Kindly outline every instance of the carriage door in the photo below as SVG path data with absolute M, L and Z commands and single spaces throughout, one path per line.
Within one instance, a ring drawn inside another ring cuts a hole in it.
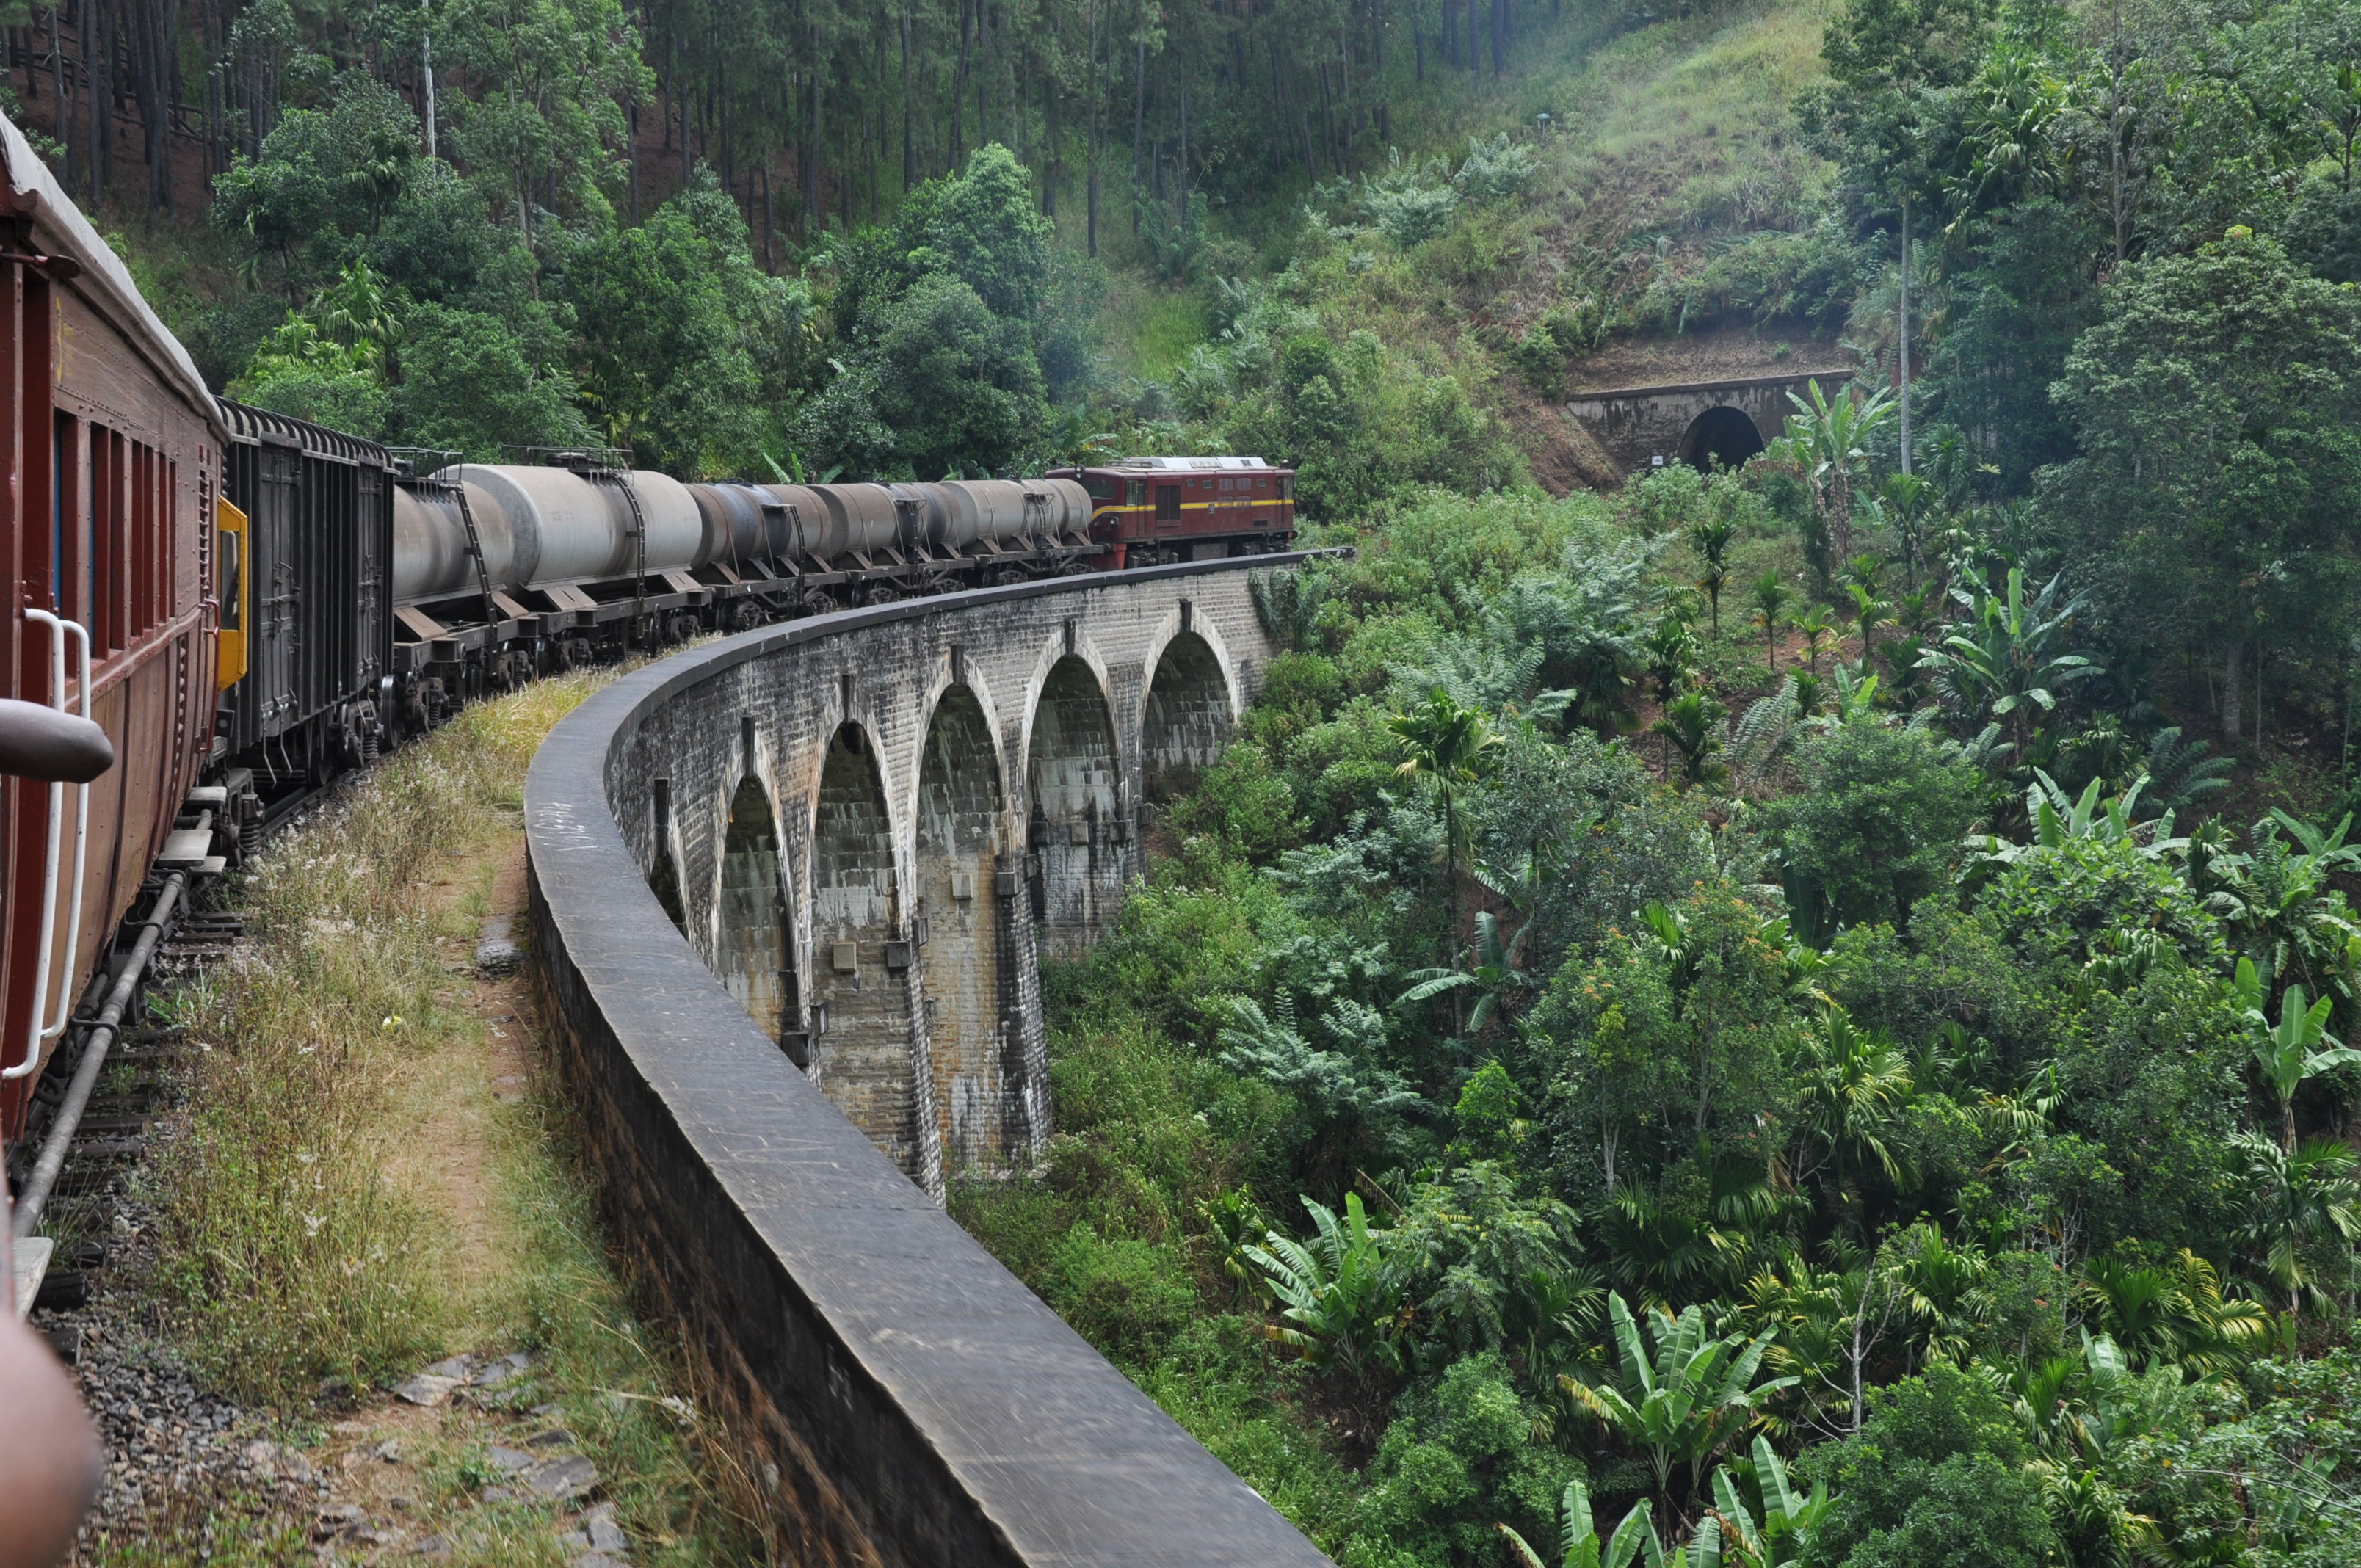
M 84 617 L 75 582 L 81 557 L 79 491 L 71 481 L 60 488 L 59 448 L 71 459 L 77 431 L 71 416 L 54 422 L 51 400 L 52 285 L 17 255 L 0 264 L 0 477 L 13 471 L 20 488 L 0 488 L 0 568 L 16 587 L 6 609 L 14 634 L 0 638 L 0 696 L 42 704 L 52 702 L 53 629 L 24 614 L 34 609 L 71 620 Z M 38 961 L 42 920 L 23 916 L 42 907 L 50 825 L 50 789 L 31 780 L 0 779 L 0 883 L 9 917 L 0 927 L 0 1071 L 25 1069 L 28 1053 L 38 1050 L 46 979 Z M 0 1080 L 0 1140 L 19 1135 L 32 1078 L 20 1071 L 18 1078 Z M 14 237 L 9 251 L 32 252 L 20 218 L 0 221 L 0 235 Z

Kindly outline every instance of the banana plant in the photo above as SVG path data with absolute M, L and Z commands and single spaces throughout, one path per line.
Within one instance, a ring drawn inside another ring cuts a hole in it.
M 2348 1047 L 2324 1032 L 2334 1003 L 2326 995 L 2308 1005 L 2304 986 L 2291 983 L 2282 994 L 2278 1024 L 2269 1024 L 2263 1011 L 2264 983 L 2252 959 L 2241 958 L 2231 988 L 2232 1002 L 2245 1020 L 2251 1053 L 2276 1101 L 2280 1113 L 2280 1147 L 2291 1156 L 2295 1148 L 2294 1094 L 2304 1081 L 2325 1071 L 2361 1061 L 2361 1051 Z
M 2229 929 L 2234 948 L 2255 958 L 2267 992 L 2290 980 L 2304 980 L 2314 993 L 2339 991 L 2349 1003 L 2361 1001 L 2361 987 L 2355 984 L 2361 931 L 2332 876 L 2361 870 L 2361 845 L 2347 843 L 2350 816 L 2325 831 L 2276 809 L 2251 831 L 2249 853 L 2230 853 L 2213 838 L 2189 843 L 2190 880 Z
M 1829 1508 L 1832 1500 L 1824 1480 L 1816 1482 L 1808 1496 L 1796 1493 L 1784 1465 L 1765 1437 L 1758 1434 L 1752 1443 L 1752 1479 L 1761 1497 L 1760 1511 L 1751 1505 L 1733 1476 L 1731 1464 L 1718 1468 L 1713 1478 L 1717 1513 L 1728 1534 L 1724 1556 L 1735 1568 L 1786 1568 L 1801 1561 L 1813 1530 Z
M 1436 967 L 1417 970 L 1407 976 L 1413 983 L 1397 998 L 1397 1005 L 1415 1004 L 1448 992 L 1473 990 L 1479 994 L 1465 1025 L 1469 1036 L 1480 1035 L 1492 1019 L 1538 990 L 1540 981 L 1519 964 L 1531 927 L 1530 920 L 1504 938 L 1498 914 L 1488 909 L 1474 916 L 1474 940 L 1465 955 L 1465 968 Z
M 1953 597 L 1970 611 L 1968 618 L 1921 658 L 1946 706 L 1971 726 L 1987 717 L 2004 725 L 2021 757 L 2042 717 L 2053 712 L 2069 686 L 2103 673 L 2087 655 L 2069 651 L 2065 643 L 2083 601 L 2063 598 L 2061 577 L 2055 576 L 2029 598 L 2021 568 L 2011 568 L 2000 593 L 1980 585 L 1973 592 L 1955 588 Z
M 1560 1502 L 1560 1568 L 1627 1568 L 1643 1550 L 1643 1539 L 1656 1549 L 1650 1560 L 1653 1564 L 1662 1557 L 1662 1546 L 1656 1543 L 1646 1499 L 1635 1504 L 1611 1533 L 1602 1541 L 1596 1531 L 1588 1490 L 1578 1478 L 1568 1482 Z M 1495 1527 L 1507 1541 L 1521 1568 L 1552 1568 L 1516 1530 L 1502 1522 Z
M 2184 851 L 2189 840 L 2173 837 L 2174 817 L 2169 811 L 2158 817 L 2141 819 L 2136 815 L 2147 780 L 2136 779 L 2121 795 L 2102 802 L 2103 778 L 2091 779 L 2079 796 L 2070 796 L 2045 770 L 2036 767 L 2026 797 L 2026 815 L 2032 829 L 2032 841 L 2019 846 L 1990 834 L 1971 836 L 1966 846 L 1983 860 L 2000 865 L 2056 855 L 2075 840 L 2108 844 L 2132 841 L 2145 859 L 2160 859 Z
M 1261 1271 L 1267 1288 L 1280 1307 L 1281 1322 L 1264 1331 L 1269 1339 L 1296 1350 L 1313 1368 L 1340 1374 L 1366 1391 L 1398 1364 L 1399 1288 L 1383 1266 L 1388 1233 L 1370 1228 L 1359 1194 L 1349 1193 L 1342 1216 L 1306 1197 L 1316 1234 L 1307 1243 L 1268 1231 L 1261 1245 L 1245 1248 L 1245 1256 Z
M 1676 1319 L 1660 1307 L 1650 1308 L 1650 1325 L 1644 1332 L 1620 1293 L 1610 1293 L 1608 1306 L 1620 1376 L 1615 1383 L 1589 1384 L 1562 1375 L 1559 1383 L 1575 1403 L 1646 1454 L 1661 1497 L 1668 1492 L 1675 1465 L 1686 1464 L 1690 1496 L 1697 1496 L 1705 1469 L 1744 1426 L 1761 1416 L 1763 1398 L 1799 1381 L 1792 1376 L 1755 1381 L 1769 1337 L 1711 1336 L 1705 1328 L 1702 1309 L 1692 1303 Z

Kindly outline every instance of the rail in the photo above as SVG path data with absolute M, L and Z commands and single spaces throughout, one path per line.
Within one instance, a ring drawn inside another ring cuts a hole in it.
M 982 589 L 852 609 L 761 629 L 643 667 L 596 694 L 555 729 L 532 764 L 525 793 L 532 942 L 557 1069 L 577 1097 L 615 1239 L 673 1312 L 770 1496 L 794 1560 L 928 1564 L 1318 1567 L 1327 1560 L 1008 1273 L 856 1128 L 753 1023 L 673 926 L 624 839 L 609 793 L 644 724 L 708 685 L 730 691 L 753 660 L 946 612 L 1301 562 L 1294 554 L 1178 565 Z

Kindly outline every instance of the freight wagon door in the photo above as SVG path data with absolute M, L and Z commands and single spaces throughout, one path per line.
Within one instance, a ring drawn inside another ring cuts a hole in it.
M 296 718 L 302 560 L 307 551 L 298 513 L 301 455 L 291 444 L 266 431 L 258 452 L 258 480 L 255 510 L 251 519 L 249 665 L 255 676 L 262 737 L 277 736 Z

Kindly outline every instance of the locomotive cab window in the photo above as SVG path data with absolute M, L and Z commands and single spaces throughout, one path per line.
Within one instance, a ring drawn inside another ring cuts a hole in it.
M 1134 506 L 1144 505 L 1147 499 L 1147 488 L 1145 480 L 1134 479 L 1128 481 L 1126 504 Z

